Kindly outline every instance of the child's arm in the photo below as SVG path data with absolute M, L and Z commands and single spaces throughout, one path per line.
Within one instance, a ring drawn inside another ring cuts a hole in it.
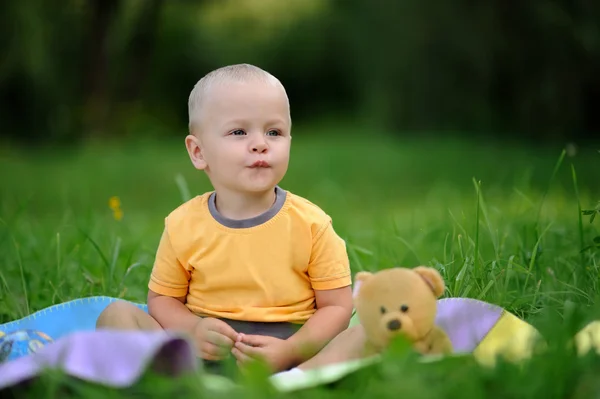
M 150 290 L 148 297 L 148 302 L 149 312 L 159 323 L 163 328 L 182 332 L 187 334 L 192 338 L 196 345 L 197 355 L 206 360 L 212 360 L 217 361 L 227 357 L 238 337 L 237 332 L 230 326 L 221 320 L 209 317 L 203 318 L 195 315 L 184 305 L 185 301 L 185 297 L 173 297 L 157 294 Z
M 293 366 L 301 363 L 313 356 L 319 351 L 332 339 L 348 327 L 351 318 L 353 307 L 350 266 L 345 243 L 336 233 L 329 218 L 321 227 L 315 236 L 308 268 L 308 274 L 315 293 L 316 311 L 298 332 L 287 340 L 295 356 L 292 360 Z
M 224 321 L 209 317 L 203 318 L 192 313 L 185 305 L 191 272 L 180 262 L 169 236 L 168 229 L 165 228 L 160 241 L 148 286 L 149 290 L 148 299 L 148 313 L 165 329 L 180 331 L 191 336 L 195 342 L 200 356 L 208 360 L 218 360 L 228 353 L 239 335 Z
M 297 365 L 302 363 L 312 357 L 324 347 L 335 337 L 347 328 L 352 314 L 353 307 L 351 286 L 328 290 L 316 290 L 315 293 L 317 310 L 303 326 L 300 330 L 287 340 L 292 350 L 290 354 L 291 365 Z
M 148 298 L 148 310 L 150 315 L 165 329 L 180 331 L 187 333 L 192 334 L 195 327 L 199 320 L 198 316 L 192 314 L 185 305 L 186 296 L 180 297 L 174 297 L 158 294 L 149 289 Z
M 192 333 L 195 325 L 199 319 L 185 305 L 190 276 L 189 272 L 179 259 L 171 241 L 168 229 L 165 222 L 165 228 L 162 234 L 158 247 L 148 286 L 149 290 L 148 297 L 148 313 L 165 329 L 169 329 Z

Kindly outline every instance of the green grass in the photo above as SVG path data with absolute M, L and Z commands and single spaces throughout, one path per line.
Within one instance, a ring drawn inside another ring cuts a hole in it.
M 595 148 L 580 148 L 575 156 L 561 154 L 561 149 L 468 141 L 449 138 L 437 140 L 393 139 L 368 133 L 329 132 L 325 129 L 309 136 L 300 131 L 295 132 L 290 169 L 282 186 L 317 203 L 333 217 L 336 230 L 346 241 L 353 271 L 425 264 L 441 270 L 448 287 L 446 296 L 472 297 L 498 304 L 535 325 L 549 341 L 548 351 L 519 366 L 501 362 L 495 370 L 487 370 L 468 360 L 450 360 L 420 366 L 409 354 L 396 354 L 331 386 L 289 394 L 294 397 L 396 397 L 420 395 L 427 397 L 587 397 L 600 392 L 600 363 L 594 355 L 578 359 L 563 344 L 590 320 L 600 317 L 598 310 L 599 250 L 593 239 L 599 236 L 598 219 L 592 223 L 581 211 L 592 210 L 600 198 L 598 175 L 600 156 Z M 109 295 L 136 301 L 145 301 L 146 285 L 165 216 L 185 199 L 210 189 L 207 179 L 191 167 L 181 138 L 164 143 L 97 144 L 78 151 L 0 150 L 0 248 L 3 257 L 0 272 L 0 324 L 57 303 L 84 296 Z M 44 398 L 59 392 L 65 396 L 105 397 L 160 396 L 178 393 L 200 397 L 214 394 L 205 390 L 195 375 L 176 380 L 151 375 L 129 390 L 113 391 L 50 373 L 32 387 Z M 243 390 L 232 397 L 275 397 L 260 377 L 242 381 Z M 116 221 L 107 203 L 112 195 L 121 198 L 124 219 Z

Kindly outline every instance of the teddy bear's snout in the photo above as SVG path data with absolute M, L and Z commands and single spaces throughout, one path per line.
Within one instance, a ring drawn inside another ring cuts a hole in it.
M 398 319 L 391 319 L 393 320 L 389 320 L 387 324 L 387 328 L 392 331 L 395 331 L 400 329 L 401 327 L 401 321 Z

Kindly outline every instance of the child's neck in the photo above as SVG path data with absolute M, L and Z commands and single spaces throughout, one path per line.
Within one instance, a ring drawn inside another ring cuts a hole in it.
M 273 205 L 276 199 L 275 187 L 265 192 L 248 194 L 242 194 L 221 189 L 218 192 L 215 199 L 215 204 L 218 212 L 223 216 L 229 219 L 238 220 L 249 219 L 261 215 L 270 209 Z

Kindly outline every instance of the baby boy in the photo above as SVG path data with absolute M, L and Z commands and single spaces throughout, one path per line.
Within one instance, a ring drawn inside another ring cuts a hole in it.
M 125 301 L 115 302 L 105 309 L 97 321 L 97 328 L 130 329 L 166 329 L 187 333 L 195 343 L 200 357 L 208 362 L 219 362 L 232 354 L 240 366 L 254 359 L 262 359 L 276 372 L 293 368 L 315 354 L 337 335 L 348 327 L 352 311 L 351 275 L 345 243 L 334 231 L 330 217 L 315 204 L 279 186 L 288 168 L 291 140 L 291 117 L 288 97 L 281 82 L 266 71 L 246 63 L 221 68 L 209 73 L 196 84 L 189 97 L 189 134 L 184 141 L 193 166 L 206 174 L 214 190 L 198 196 L 182 204 L 167 216 L 149 281 L 148 313 Z

